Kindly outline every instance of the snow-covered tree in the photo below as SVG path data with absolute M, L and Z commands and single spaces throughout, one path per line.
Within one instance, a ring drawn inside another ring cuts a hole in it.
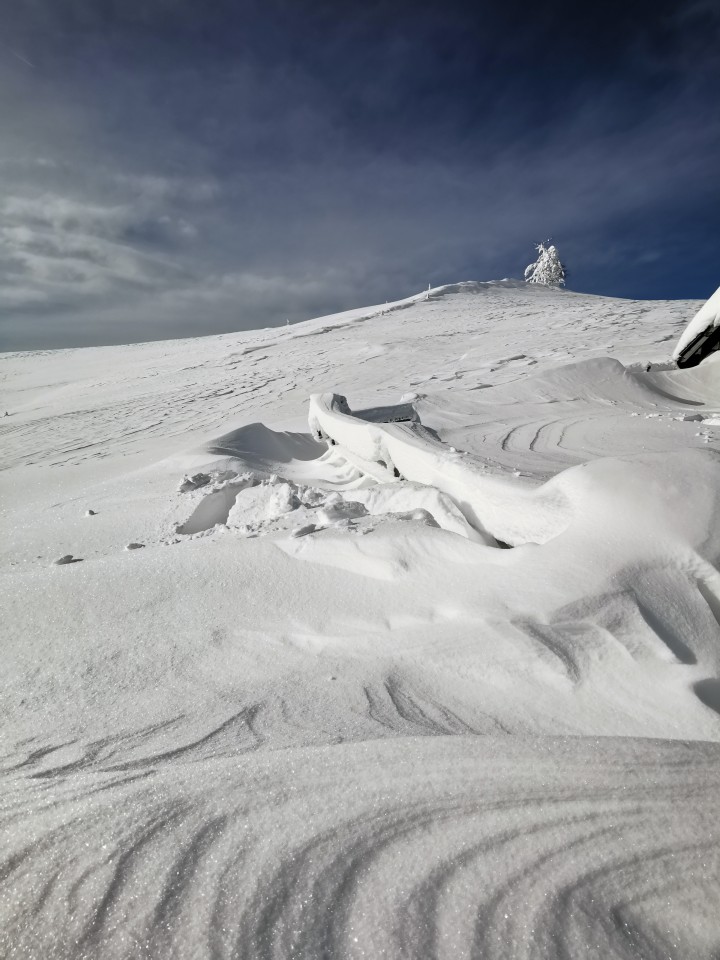
M 537 260 L 526 268 L 525 273 L 526 282 L 551 286 L 557 285 L 564 286 L 567 274 L 566 268 L 560 260 L 556 247 L 547 241 L 547 245 L 542 242 L 536 245 L 538 256 Z

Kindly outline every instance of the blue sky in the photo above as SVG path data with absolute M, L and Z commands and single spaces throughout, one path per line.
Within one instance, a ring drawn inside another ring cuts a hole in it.
M 579 3 L 335 0 L 29 0 L 0 2 L 0 350 L 114 343 L 213 333 L 274 324 L 407 295 L 430 284 L 521 275 L 536 241 L 552 237 L 571 272 L 571 289 L 628 297 L 707 297 L 720 282 L 720 6 L 715 0 Z

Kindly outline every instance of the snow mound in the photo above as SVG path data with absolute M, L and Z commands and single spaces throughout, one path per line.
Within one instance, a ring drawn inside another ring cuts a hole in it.
M 248 469 L 273 471 L 282 464 L 286 464 L 293 460 L 300 461 L 315 459 L 322 450 L 307 434 L 278 431 L 274 431 L 261 423 L 253 423 L 239 428 L 215 439 L 206 445 L 206 452 L 219 458 L 227 458 L 233 464 L 238 463 L 243 465 Z

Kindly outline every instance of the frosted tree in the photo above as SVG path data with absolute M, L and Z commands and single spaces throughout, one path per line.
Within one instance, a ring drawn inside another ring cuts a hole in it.
M 525 275 L 526 282 L 551 286 L 564 286 L 567 274 L 566 268 L 560 260 L 556 247 L 548 242 L 535 245 L 538 255 L 537 260 L 526 268 Z

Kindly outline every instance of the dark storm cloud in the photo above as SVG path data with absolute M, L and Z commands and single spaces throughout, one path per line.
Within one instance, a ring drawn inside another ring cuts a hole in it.
M 0 345 L 9 348 L 150 339 L 266 325 L 404 295 L 426 284 L 521 274 L 536 240 L 552 235 L 571 266 L 574 288 L 613 295 L 702 296 L 716 286 L 719 177 L 720 18 L 715 3 L 606 3 L 590 10 L 576 4 L 422 2 L 218 2 L 37 0 L 4 13 L 0 64 Z

